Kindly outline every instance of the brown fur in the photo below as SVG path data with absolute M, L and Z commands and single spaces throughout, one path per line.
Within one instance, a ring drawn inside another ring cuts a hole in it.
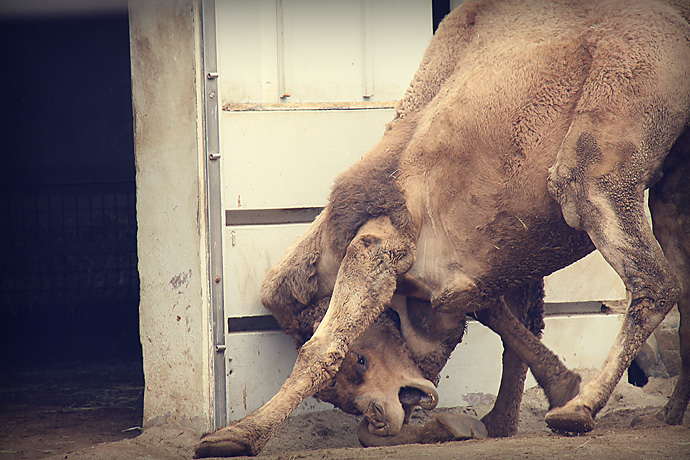
M 261 298 L 263 303 L 273 314 L 284 331 L 294 339 L 296 346 L 300 346 L 312 335 L 304 336 L 308 329 L 304 326 L 304 321 L 300 321 L 300 316 L 304 314 L 305 306 L 312 304 L 318 289 L 317 264 L 320 258 L 320 232 L 304 236 L 295 242 L 290 255 L 270 270 L 261 286 Z
M 390 381 L 385 381 L 384 375 L 376 375 L 376 369 L 369 370 L 365 373 L 360 372 L 357 362 L 359 354 L 366 356 L 370 367 L 385 367 L 389 369 L 396 369 L 402 367 L 416 367 L 408 349 L 394 322 L 385 312 L 376 320 L 374 324 L 353 343 L 336 375 L 327 386 L 315 395 L 320 400 L 331 403 L 345 412 L 356 415 L 361 415 L 362 411 L 355 403 L 356 397 L 367 392 L 367 382 L 370 390 L 372 384 L 394 388 L 397 401 L 397 393 L 399 389 Z
M 421 301 L 410 297 L 407 301 L 407 310 L 408 320 L 416 336 L 434 345 L 431 351 L 427 350 L 419 351 L 414 348 L 410 333 L 404 334 L 405 339 L 410 347 L 414 359 L 426 378 L 435 384 L 439 384 L 439 376 L 454 349 L 462 340 L 465 330 L 465 315 L 452 315 L 435 312 L 429 302 Z
M 266 277 L 261 298 L 288 332 L 300 328 L 298 318 L 305 306 L 331 295 L 328 310 L 314 334 L 301 348 L 293 372 L 277 395 L 261 409 L 203 439 L 197 455 L 255 453 L 302 399 L 323 389 L 336 375 L 354 343 L 390 303 L 394 293 L 429 302 L 439 314 L 481 313 L 513 353 L 529 364 L 548 395 L 553 408 L 545 420 L 554 430 L 587 431 L 641 345 L 677 300 L 681 311 L 681 344 L 685 370 L 662 416 L 668 423 L 680 423 L 690 396 L 690 318 L 686 201 L 688 164 L 687 133 L 690 117 L 690 29 L 687 6 L 676 0 L 675 5 L 653 0 L 601 1 L 571 0 L 469 0 L 443 21 L 380 144 L 336 180 L 327 209 Z M 625 283 L 631 300 L 624 324 L 601 371 L 577 393 L 579 382 L 510 311 L 509 290 L 527 285 L 587 254 L 596 246 Z M 390 419 L 375 398 L 365 408 L 371 434 L 393 434 L 400 429 L 400 410 L 386 400 Z M 643 190 L 652 186 L 650 207 L 658 224 L 656 239 L 643 213 Z
M 315 396 L 322 401 L 330 403 L 347 413 L 360 416 L 362 412 L 355 404 L 355 399 L 359 393 L 367 390 L 360 388 L 365 384 L 365 380 L 381 380 L 375 375 L 364 375 L 357 370 L 357 354 L 364 354 L 368 360 L 376 366 L 393 367 L 385 363 L 387 359 L 399 366 L 405 366 L 416 367 L 413 356 L 407 346 L 397 326 L 391 311 L 387 311 L 377 318 L 372 326 L 355 341 L 345 357 L 337 374 Z M 306 305 L 296 316 L 296 327 L 286 331 L 293 339 L 298 349 L 312 337 L 314 331 L 323 318 L 328 308 L 330 297 L 324 297 L 314 304 Z M 432 377 L 423 376 L 429 380 L 438 380 L 438 374 L 447 360 L 452 350 L 450 349 L 444 361 L 433 367 L 439 372 Z M 460 342 L 459 338 L 452 346 Z M 395 354 L 391 359 L 390 353 Z M 379 349 L 384 353 L 377 353 Z
M 330 238 L 330 248 L 338 257 L 342 258 L 347 247 L 363 224 L 372 219 L 382 216 L 388 216 L 396 228 L 410 236 L 415 232 L 406 206 L 405 195 L 400 183 L 396 179 L 400 172 L 400 157 L 405 148 L 415 127 L 415 120 L 407 120 L 394 132 L 388 133 L 380 143 L 361 161 L 336 178 L 326 211 L 328 218 L 325 231 Z

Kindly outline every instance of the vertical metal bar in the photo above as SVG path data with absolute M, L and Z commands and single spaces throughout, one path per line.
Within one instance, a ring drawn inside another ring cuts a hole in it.
M 362 33 L 363 87 L 363 98 L 369 98 L 374 96 L 374 57 L 373 34 L 373 0 L 362 0 L 361 8 L 362 14 Z
M 214 0 L 202 0 L 202 35 L 205 113 L 204 122 L 206 149 L 206 186 L 208 209 L 209 235 L 209 277 L 211 300 L 211 316 L 213 340 L 212 358 L 213 394 L 213 430 L 227 424 L 226 364 L 225 351 L 225 318 L 223 298 L 222 219 L 221 186 L 221 171 L 219 137 L 219 108 L 216 33 L 216 6 Z
M 286 41 L 286 16 L 283 3 L 283 0 L 276 0 L 276 17 L 277 39 L 277 64 L 279 88 L 279 97 L 283 98 L 291 96 L 291 89 L 288 48 Z

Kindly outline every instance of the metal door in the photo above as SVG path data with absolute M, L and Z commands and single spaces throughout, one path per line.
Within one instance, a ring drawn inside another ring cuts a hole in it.
M 225 314 L 216 334 L 216 349 L 225 361 L 216 365 L 216 373 L 224 372 L 226 388 L 216 388 L 216 426 L 226 423 L 221 400 L 226 399 L 227 420 L 237 419 L 257 408 L 273 396 L 292 369 L 296 354 L 291 340 L 279 330 L 259 299 L 259 286 L 265 274 L 326 203 L 333 178 L 362 155 L 381 137 L 385 124 L 393 118 L 395 102 L 401 98 L 416 69 L 432 33 L 431 4 L 430 0 L 366 0 L 352 1 L 324 0 L 215 0 L 215 4 L 204 2 L 204 22 L 214 21 L 215 37 L 205 23 L 204 49 L 215 39 L 216 58 L 206 53 L 207 98 L 212 92 L 211 109 L 207 108 L 207 124 L 214 123 L 213 105 L 217 106 L 218 131 L 207 125 L 207 140 L 211 153 L 209 175 L 218 170 L 217 183 L 209 178 L 209 186 L 221 194 L 218 205 L 212 203 L 216 191 L 209 190 L 211 213 L 221 211 L 220 241 L 211 248 L 212 266 L 222 258 L 222 270 L 216 266 L 214 287 Z M 310 398 L 301 408 L 315 408 L 319 403 Z M 211 148 L 217 142 L 217 152 Z

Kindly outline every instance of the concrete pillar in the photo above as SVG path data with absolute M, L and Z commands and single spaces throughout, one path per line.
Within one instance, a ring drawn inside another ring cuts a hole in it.
M 200 0 L 131 0 L 129 5 L 136 170 L 139 272 L 141 281 L 140 326 L 145 378 L 144 409 L 144 428 L 173 421 L 201 433 L 210 427 L 210 367 L 206 201 L 205 197 L 201 78 L 201 38 Z

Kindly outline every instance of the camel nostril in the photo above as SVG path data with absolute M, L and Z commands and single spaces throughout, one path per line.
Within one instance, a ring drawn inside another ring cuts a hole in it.
M 372 408 L 374 413 L 377 420 L 385 420 L 384 416 L 385 412 L 383 408 L 380 404 L 376 403 L 373 403 L 373 407 Z
M 363 414 L 369 425 L 378 430 L 385 428 L 387 426 L 387 422 L 385 409 L 383 405 L 375 401 L 371 401 L 368 405 L 366 409 Z

